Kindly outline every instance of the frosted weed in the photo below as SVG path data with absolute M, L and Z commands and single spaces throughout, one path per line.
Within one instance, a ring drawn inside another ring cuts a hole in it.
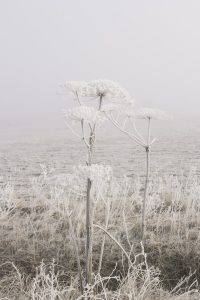
M 87 151 L 87 157 L 86 166 L 83 170 L 87 171 L 86 203 L 86 285 L 91 284 L 92 276 L 92 249 L 93 227 L 93 212 L 91 194 L 93 179 L 91 175 L 94 169 L 93 164 L 93 156 L 97 130 L 105 120 L 105 110 L 115 109 L 114 108 L 113 104 L 126 103 L 133 103 L 127 91 L 115 82 L 108 80 L 95 80 L 88 83 L 77 81 L 66 82 L 65 87 L 73 96 L 77 100 L 78 106 L 67 111 L 66 115 L 68 128 L 79 138 L 84 141 Z M 93 106 L 87 106 L 84 104 L 84 100 L 89 98 L 93 100 Z M 72 126 L 76 123 L 80 124 L 79 125 L 78 131 Z M 97 171 L 95 176 L 99 176 L 99 171 Z M 103 169 L 99 166 L 102 171 Z
M 143 242 L 145 230 L 145 218 L 146 204 L 148 192 L 149 179 L 150 167 L 150 151 L 152 146 L 156 139 L 151 139 L 151 124 L 152 120 L 165 120 L 169 118 L 166 113 L 158 109 L 147 108 L 143 108 L 139 110 L 131 109 L 126 108 L 123 112 L 119 106 L 118 108 L 118 113 L 114 112 L 111 110 L 106 112 L 107 117 L 111 121 L 113 125 L 125 134 L 145 150 L 146 156 L 146 169 L 145 182 L 143 199 L 142 210 L 142 219 L 141 223 L 142 227 L 141 234 L 141 239 Z M 138 130 L 135 123 L 135 119 L 144 119 L 147 123 L 147 132 L 146 136 L 142 136 L 142 135 Z M 122 114 L 125 116 L 121 122 L 120 120 L 120 115 Z M 128 122 L 131 129 L 127 128 Z

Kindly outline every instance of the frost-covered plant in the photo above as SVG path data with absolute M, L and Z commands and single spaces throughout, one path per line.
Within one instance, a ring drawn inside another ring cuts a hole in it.
M 101 106 L 102 104 L 103 96 L 100 96 L 98 100 L 98 110 L 92 107 L 82 106 L 78 93 L 77 94 L 77 99 L 80 105 L 80 106 L 68 111 L 66 115 L 67 118 L 73 121 L 79 122 L 81 129 L 81 136 L 79 135 L 84 142 L 87 149 L 88 156 L 86 164 L 89 168 L 92 164 L 94 145 L 96 137 L 96 129 L 98 125 L 98 121 L 101 120 L 100 113 Z M 92 181 L 88 176 L 87 180 L 86 203 L 86 284 L 91 284 L 92 268 L 92 214 L 93 214 L 92 210 L 91 195 Z
M 141 108 L 135 112 L 135 117 L 139 119 L 152 120 L 152 119 L 159 120 L 168 120 L 169 118 L 169 116 L 163 111 L 159 109 L 149 108 Z
M 146 174 L 143 200 L 142 209 L 142 224 L 141 241 L 144 237 L 145 227 L 145 218 L 146 202 L 147 198 L 149 181 L 150 163 L 150 150 L 152 145 L 156 139 L 151 139 L 151 120 L 167 120 L 168 118 L 167 114 L 159 109 L 149 108 L 142 108 L 137 111 L 129 107 L 129 109 L 125 109 L 123 112 L 125 116 L 122 125 L 119 121 L 119 114 L 116 116 L 111 110 L 105 113 L 109 120 L 119 129 L 125 134 L 139 145 L 145 149 L 146 155 Z M 136 127 L 135 122 L 136 119 L 142 119 L 147 121 L 147 133 L 146 137 L 142 136 Z M 132 126 L 132 130 L 126 128 L 128 121 Z
M 95 80 L 88 83 L 83 89 L 83 95 L 84 93 L 86 97 L 103 97 L 106 102 L 117 103 L 131 102 L 132 101 L 130 96 L 128 92 L 117 83 L 113 81 L 109 80 L 99 79 L 100 80 Z
M 77 100 L 77 97 L 81 97 L 83 94 L 83 90 L 86 85 L 87 87 L 87 83 L 83 81 L 67 81 L 64 85 L 65 90 L 70 94 L 72 95 L 75 100 Z
M 79 106 L 69 110 L 66 114 L 67 124 L 74 134 L 84 141 L 87 151 L 87 163 L 86 161 L 87 168 L 83 171 L 87 174 L 86 203 L 86 284 L 91 284 L 92 268 L 92 231 L 93 223 L 92 219 L 93 211 L 92 206 L 91 191 L 94 173 L 98 172 L 98 176 L 101 176 L 102 171 L 101 167 L 97 170 L 96 166 L 93 165 L 93 155 L 97 129 L 101 126 L 102 122 L 105 121 L 105 111 L 117 110 L 119 105 L 126 103 L 132 105 L 133 102 L 130 97 L 127 91 L 118 84 L 112 81 L 99 79 L 101 80 L 95 80 L 87 83 L 80 81 L 71 81 L 65 83 L 65 87 L 73 96 L 78 101 Z M 93 98 L 93 106 L 87 106 L 83 104 L 83 100 Z M 79 123 L 79 134 L 73 127 L 73 123 Z M 72 123 L 72 127 L 69 123 L 70 120 Z M 113 104 L 119 104 L 114 106 Z
M 7 217 L 8 214 L 12 212 L 14 209 L 16 205 L 16 201 L 14 201 L 14 185 L 10 182 L 8 182 L 8 183 L 0 187 L 0 218 Z
M 99 122 L 103 122 L 105 119 L 105 117 L 98 111 L 95 108 L 86 106 L 81 106 L 68 110 L 68 111 L 65 116 L 75 122 L 82 122 L 83 119 L 85 123 L 95 126 L 94 125 L 96 122 L 99 126 Z
M 78 173 L 80 177 L 90 178 L 91 181 L 97 181 L 101 179 L 108 180 L 112 177 L 112 168 L 109 166 L 102 165 L 96 164 L 92 164 L 91 166 L 79 165 L 78 167 L 74 167 L 74 170 L 77 175 Z

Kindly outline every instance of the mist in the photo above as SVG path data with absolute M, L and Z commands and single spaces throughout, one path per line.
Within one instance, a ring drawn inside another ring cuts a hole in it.
M 1 40 L 0 71 L 0 132 L 2 137 L 13 137 L 17 135 L 47 132 L 51 135 L 53 131 L 64 129 L 63 112 L 73 101 L 67 96 L 61 96 L 58 92 L 58 85 L 66 80 L 89 80 L 101 78 L 111 79 L 118 82 L 128 90 L 135 99 L 137 107 L 144 106 L 158 107 L 172 113 L 175 119 L 198 119 L 200 115 L 200 91 L 199 87 L 200 53 L 200 21 L 199 16 L 200 2 L 196 0 L 188 1 L 179 0 L 161 1 L 157 0 L 145 1 L 120 0 L 116 1 L 69 0 L 47 1 L 8 0 L 0 2 L 0 36 Z

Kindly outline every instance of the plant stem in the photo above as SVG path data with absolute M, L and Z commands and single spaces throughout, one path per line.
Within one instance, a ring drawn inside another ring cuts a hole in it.
M 144 241 L 145 227 L 145 222 L 146 204 L 148 191 L 149 181 L 150 162 L 150 121 L 151 119 L 149 117 L 148 121 L 148 125 L 147 140 L 147 144 L 145 148 L 146 154 L 146 176 L 145 180 L 144 195 L 143 199 L 142 216 L 142 228 L 141 239 L 142 243 Z
M 101 247 L 100 256 L 98 270 L 98 274 L 100 274 L 102 265 L 103 257 L 104 250 L 105 244 L 105 235 L 104 233 Z M 110 211 L 110 203 L 107 203 L 106 206 L 106 212 L 105 227 L 106 232 L 108 228 L 109 219 Z
M 80 287 L 81 293 L 83 296 L 83 287 L 82 270 L 80 260 L 78 244 L 76 238 L 74 230 L 71 219 L 71 214 L 68 214 L 69 226 L 71 235 L 74 245 L 75 251 L 77 262 L 78 269 L 80 282 Z
M 92 276 L 92 209 L 91 196 L 91 192 L 92 182 L 90 178 L 87 178 L 87 182 L 86 201 L 86 285 L 89 284 L 91 284 Z M 88 160 L 87 164 L 89 168 L 90 167 L 92 163 L 93 140 L 93 133 L 91 130 L 90 134 L 89 143 L 88 156 Z
M 91 206 L 91 189 L 92 183 L 90 178 L 88 178 L 87 181 L 87 190 L 86 209 L 86 285 L 89 284 L 91 284 L 92 270 L 92 220 L 91 213 L 92 215 Z
M 92 281 L 92 252 L 93 232 L 93 210 L 92 205 L 91 192 L 92 182 L 90 178 L 88 178 L 87 181 L 86 203 L 86 285 L 88 284 L 90 285 Z M 91 127 L 90 135 L 88 145 L 88 160 L 87 164 L 89 168 L 92 164 L 93 154 L 93 148 L 95 141 L 95 136 L 96 122 L 93 127 L 94 128 Z M 100 111 L 102 103 L 102 100 L 103 96 L 100 96 L 98 110 Z

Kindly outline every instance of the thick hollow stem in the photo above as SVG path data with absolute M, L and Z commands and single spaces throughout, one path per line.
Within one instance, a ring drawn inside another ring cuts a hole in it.
M 150 124 L 150 117 L 148 120 L 147 143 L 147 146 L 145 147 L 146 153 L 146 174 L 144 190 L 143 204 L 142 209 L 142 229 L 141 238 L 142 242 L 144 241 L 145 227 L 146 219 L 145 221 L 146 208 L 146 204 L 148 192 L 149 180 L 150 162 Z
M 92 182 L 90 178 L 88 178 L 87 181 L 86 201 L 86 285 L 91 284 L 92 280 L 92 237 L 93 227 L 92 229 L 93 221 L 92 203 L 91 194 Z M 91 167 L 92 161 L 93 151 L 94 137 L 95 139 L 94 131 L 91 131 L 89 141 L 88 160 L 87 165 Z
M 88 178 L 87 181 L 86 205 L 86 285 L 92 283 L 92 253 L 93 233 L 93 207 L 91 195 L 92 182 L 90 178 Z M 95 141 L 95 136 L 96 122 L 93 127 L 89 128 L 91 129 L 90 134 L 88 146 L 88 160 L 87 165 L 90 166 L 92 165 L 93 154 L 93 150 Z M 102 103 L 103 96 L 101 95 L 99 100 L 99 104 L 98 109 L 100 111 Z
M 92 183 L 90 179 L 88 177 L 87 182 L 87 187 L 86 206 L 86 284 L 91 284 L 92 274 L 92 218 L 91 199 L 91 189 Z
M 143 201 L 142 214 L 142 233 L 141 238 L 142 242 L 144 240 L 145 228 L 145 221 L 146 207 L 146 203 L 148 190 L 149 180 L 149 148 L 146 148 L 146 176 L 145 180 L 144 195 Z

